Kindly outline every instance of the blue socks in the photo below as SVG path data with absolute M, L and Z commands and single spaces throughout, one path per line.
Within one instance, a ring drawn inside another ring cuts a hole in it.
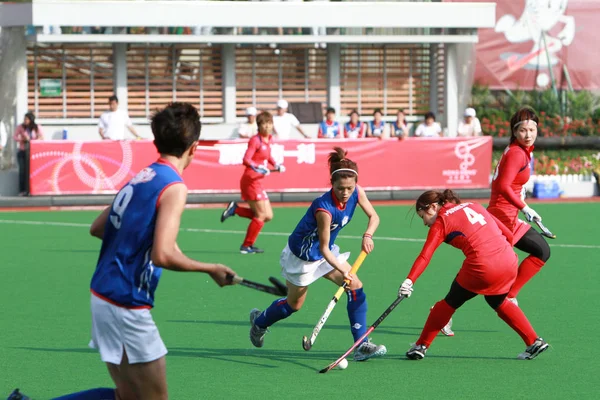
M 115 400 L 115 389 L 111 388 L 96 388 L 59 397 L 52 400 Z
M 355 341 L 357 341 L 361 336 L 365 334 L 368 329 L 366 320 L 367 308 L 366 296 L 362 288 L 355 290 L 347 290 L 348 301 L 347 306 L 348 316 L 350 321 L 351 331 Z
M 290 307 L 287 301 L 287 298 L 282 298 L 275 301 L 265 310 L 261 314 L 254 322 L 257 326 L 264 329 L 274 324 L 278 321 L 284 319 L 288 317 L 293 313 L 297 311 Z

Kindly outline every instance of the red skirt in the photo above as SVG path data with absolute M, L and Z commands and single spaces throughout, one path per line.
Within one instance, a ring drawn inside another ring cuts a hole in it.
M 489 256 L 483 259 L 475 260 L 466 259 L 457 275 L 456 280 L 461 286 L 470 291 L 482 295 L 499 295 L 508 293 L 516 278 L 518 267 L 518 257 L 510 247 L 506 247 L 505 250 L 495 255 Z
M 263 188 L 261 184 L 261 179 L 253 179 L 245 175 L 243 175 L 240 182 L 241 196 L 244 201 L 252 201 L 269 200 L 268 196 L 266 192 Z
M 510 210 L 504 210 L 498 207 L 489 207 L 487 210 L 508 228 L 512 232 L 513 236 L 513 246 L 520 240 L 531 227 L 528 223 L 518 218 L 518 211 L 515 207 Z

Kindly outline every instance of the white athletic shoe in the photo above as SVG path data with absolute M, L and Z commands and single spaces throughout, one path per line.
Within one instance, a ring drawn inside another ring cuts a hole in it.
M 424 358 L 426 354 L 427 350 L 427 346 L 421 345 L 413 344 L 411 348 L 406 352 L 406 357 L 411 360 L 420 360 Z
M 261 315 L 262 311 L 255 308 L 250 311 L 250 319 L 251 327 L 249 335 L 250 339 L 252 343 L 255 347 L 263 347 L 264 341 L 264 337 L 268 331 L 268 328 L 261 328 L 257 326 L 254 322 L 256 318 L 257 318 Z
M 355 349 L 354 354 L 354 361 L 363 361 L 367 360 L 371 358 L 382 357 L 387 353 L 387 348 L 383 345 L 377 345 L 373 343 L 369 340 L 362 343 L 359 347 Z
M 441 333 L 445 335 L 446 336 L 453 336 L 455 335 L 452 329 L 452 324 L 453 322 L 452 317 L 447 324 L 441 329 Z
M 530 346 L 527 347 L 524 352 L 519 354 L 517 358 L 523 360 L 529 360 L 533 359 L 543 352 L 549 348 L 549 344 L 541 338 L 537 338 L 535 342 Z
M 507 297 L 507 300 L 511 302 L 517 306 L 518 306 L 518 302 L 516 298 L 513 298 Z

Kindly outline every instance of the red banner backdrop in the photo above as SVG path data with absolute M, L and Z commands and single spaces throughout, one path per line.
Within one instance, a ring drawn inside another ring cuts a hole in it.
M 599 48 L 596 42 L 600 27 L 600 1 L 594 0 L 497 0 L 496 5 L 496 26 L 492 29 L 479 29 L 479 42 L 476 46 L 477 65 L 475 75 L 475 82 L 488 86 L 493 89 L 523 89 L 527 90 L 550 87 L 552 75 L 558 87 L 568 88 L 567 77 L 570 77 L 574 89 L 600 89 L 600 77 L 597 64 L 600 54 Z M 487 2 L 490 0 L 443 0 L 447 2 Z
M 264 179 L 265 190 L 273 192 L 294 192 L 325 190 L 329 184 L 327 157 L 334 146 L 341 146 L 348 150 L 350 158 L 357 162 L 359 169 L 359 182 L 366 190 L 445 188 L 488 188 L 491 169 L 492 140 L 489 136 L 470 139 L 446 138 L 442 139 L 412 138 L 401 141 L 395 140 L 383 141 L 375 139 L 299 141 L 293 140 L 273 143 L 272 154 L 276 161 L 284 163 L 287 170 L 282 174 L 273 173 Z M 30 193 L 35 195 L 83 194 L 115 193 L 140 170 L 157 159 L 158 155 L 151 141 L 91 142 L 47 141 L 32 141 L 31 146 L 30 179 Z M 246 141 L 203 141 L 198 148 L 195 158 L 184 174 L 185 181 L 191 193 L 218 193 L 239 192 L 239 180 L 243 171 L 242 161 L 247 145 Z

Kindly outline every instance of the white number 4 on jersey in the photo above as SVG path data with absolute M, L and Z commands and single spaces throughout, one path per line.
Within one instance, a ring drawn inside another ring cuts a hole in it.
M 465 213 L 470 223 L 474 225 L 474 224 L 478 223 L 482 225 L 486 225 L 487 221 L 486 223 L 484 216 L 481 214 L 476 212 L 470 208 L 466 206 L 463 210 Z

